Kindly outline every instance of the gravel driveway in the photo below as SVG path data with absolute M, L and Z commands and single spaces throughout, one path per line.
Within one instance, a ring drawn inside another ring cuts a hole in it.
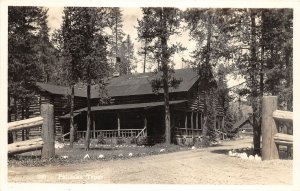
M 36 167 L 9 167 L 8 172 L 8 176 L 9 182 L 52 183 L 110 183 L 169 184 L 261 184 L 292 184 L 292 160 L 255 161 L 251 160 L 246 160 L 226 155 L 229 149 L 243 148 L 251 145 L 251 138 L 224 142 L 221 145 L 214 147 L 164 154 L 129 159 L 127 160 L 93 161 L 85 164 L 76 164 L 60 166 Z

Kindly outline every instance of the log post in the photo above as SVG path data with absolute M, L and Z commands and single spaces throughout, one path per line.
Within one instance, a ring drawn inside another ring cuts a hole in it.
M 144 128 L 147 128 L 147 118 L 145 116 L 144 121 Z
M 225 125 L 225 118 L 226 117 L 222 116 L 221 129 L 225 130 L 224 129 Z
M 188 135 L 187 124 L 187 113 L 185 113 L 185 124 L 186 136 Z
M 196 116 L 196 129 L 199 129 L 199 113 L 197 111 Z
M 93 138 L 96 139 L 96 134 L 95 129 L 96 131 L 95 126 L 95 114 L 93 117 Z
M 120 137 L 120 116 L 118 112 L 117 116 L 118 126 L 118 137 Z
M 144 129 L 145 127 L 144 135 L 147 136 L 147 119 L 145 115 L 144 122 Z
M 42 151 L 42 158 L 53 158 L 55 155 L 54 138 L 55 140 L 54 131 L 55 124 L 54 121 L 54 109 L 53 105 L 49 104 L 42 104 L 41 109 L 41 116 L 43 117 L 42 134 L 42 138 L 44 143 Z
M 262 98 L 262 122 L 261 126 L 262 130 L 262 160 L 267 160 L 278 159 L 279 157 L 279 151 L 273 139 L 275 134 L 278 133 L 277 127 L 275 122 L 273 118 L 273 113 L 277 108 L 277 97 L 275 96 L 266 96 Z
M 193 139 L 194 135 L 194 130 L 193 126 L 194 128 L 193 119 L 194 114 L 195 113 L 191 112 L 191 118 L 190 116 L 191 123 L 192 137 Z

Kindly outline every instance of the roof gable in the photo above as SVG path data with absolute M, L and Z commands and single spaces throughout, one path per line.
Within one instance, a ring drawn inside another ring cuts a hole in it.
M 151 80 L 155 78 L 158 74 L 152 73 L 146 73 L 142 74 L 138 74 L 126 75 L 110 79 L 108 82 L 107 88 L 109 95 L 109 96 L 114 97 L 121 96 L 138 95 L 153 94 L 152 88 L 150 82 Z M 190 68 L 186 68 L 188 69 L 181 69 L 175 70 L 174 77 L 177 79 L 182 79 L 182 81 L 176 89 L 172 88 L 170 88 L 170 93 L 175 92 L 184 92 L 189 90 L 195 83 L 198 79 L 196 72 L 192 69 Z M 160 93 L 164 92 L 161 89 Z

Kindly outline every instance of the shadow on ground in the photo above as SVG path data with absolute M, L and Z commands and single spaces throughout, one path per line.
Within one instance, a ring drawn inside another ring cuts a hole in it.
M 210 151 L 213 153 L 219 154 L 223 154 L 228 155 L 229 151 L 235 151 L 237 153 L 246 153 L 249 157 L 249 155 L 253 155 L 254 151 L 252 148 L 244 148 L 240 149 L 221 149 Z
M 243 148 L 239 149 L 223 149 L 213 150 L 209 152 L 213 153 L 227 155 L 229 154 L 229 150 L 230 151 L 238 153 L 245 153 L 248 155 L 246 156 L 254 155 L 254 151 L 253 148 Z M 293 155 L 288 153 L 286 149 L 280 149 L 279 154 L 279 159 L 286 160 L 291 160 L 293 159 Z

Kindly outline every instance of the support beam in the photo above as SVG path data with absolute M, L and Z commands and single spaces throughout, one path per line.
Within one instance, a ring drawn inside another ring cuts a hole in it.
M 282 133 L 278 133 L 274 135 L 274 139 L 275 143 L 288 146 L 292 146 L 293 144 L 293 135 L 290 135 Z
M 225 125 L 225 118 L 226 117 L 222 116 L 221 129 L 224 129 Z
M 185 114 L 185 123 L 186 135 L 188 135 L 187 124 L 187 111 Z
M 118 128 L 118 137 L 120 137 L 120 114 L 118 112 L 117 114 Z
M 196 129 L 199 129 L 199 123 L 198 125 L 199 121 L 199 113 L 197 111 L 196 116 Z
M 22 130 L 33 128 L 41 126 L 43 123 L 43 118 L 41 117 L 36 117 L 34 118 L 26 119 L 19 121 L 12 122 L 8 123 L 8 130 L 9 132 L 13 131 L 17 131 Z
M 144 122 L 144 129 L 145 127 L 144 135 L 147 136 L 147 119 L 145 115 Z
M 262 160 L 267 160 L 278 159 L 279 157 L 279 152 L 277 146 L 274 141 L 274 138 L 273 138 L 276 133 L 278 133 L 277 127 L 273 118 L 273 113 L 277 108 L 277 97 L 275 96 L 264 96 L 262 100 L 262 126 L 261 124 L 262 132 Z
M 147 128 L 147 119 L 148 118 L 144 117 L 144 128 Z
M 93 116 L 93 138 L 96 139 L 96 134 L 95 129 L 96 131 L 95 126 L 95 116 Z
M 44 143 L 42 151 L 42 158 L 47 158 L 47 159 L 55 157 L 55 149 L 54 145 L 55 139 L 54 130 L 55 126 L 54 113 L 54 109 L 53 105 L 49 104 L 42 104 L 41 109 L 41 115 L 43 119 L 42 132 L 42 138 Z
M 194 137 L 194 125 L 193 120 L 194 122 L 193 118 L 194 114 L 195 113 L 191 112 L 190 121 L 191 119 L 191 127 L 192 133 L 192 137 Z
M 17 142 L 16 143 L 8 144 L 8 155 L 18 154 L 31 151 L 40 150 L 44 147 L 43 146 L 44 142 L 43 142 L 42 138 L 36 138 L 38 139 L 33 139 L 25 141 Z
M 293 112 L 286 111 L 276 110 L 273 113 L 273 117 L 275 120 L 286 121 L 291 122 L 292 124 L 293 120 Z
M 203 120 L 202 113 L 200 113 L 200 129 L 204 130 L 203 129 Z

